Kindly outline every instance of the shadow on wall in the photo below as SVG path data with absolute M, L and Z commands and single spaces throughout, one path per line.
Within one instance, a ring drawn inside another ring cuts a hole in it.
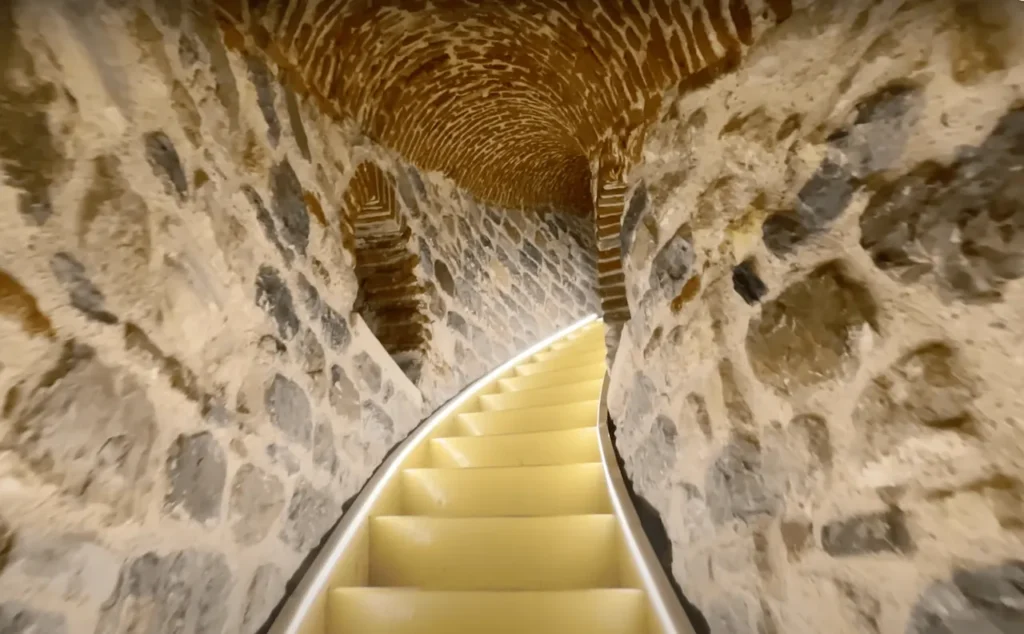
M 668 579 L 696 634 L 711 634 L 709 623 L 700 609 L 688 600 L 672 572 L 673 551 L 672 544 L 662 519 L 656 508 L 636 492 L 615 442 L 617 426 L 609 414 L 608 423 L 609 431 L 615 451 L 615 458 L 629 492 L 630 500 L 636 511 L 644 531 Z

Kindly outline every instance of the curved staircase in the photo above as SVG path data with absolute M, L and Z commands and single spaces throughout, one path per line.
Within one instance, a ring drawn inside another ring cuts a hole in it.
M 616 465 L 601 406 L 605 369 L 604 325 L 592 317 L 532 349 L 473 385 L 419 428 L 379 470 L 352 507 L 270 629 L 271 634 L 536 634 L 587 633 L 591 634 L 688 633 L 692 631 L 640 529 Z

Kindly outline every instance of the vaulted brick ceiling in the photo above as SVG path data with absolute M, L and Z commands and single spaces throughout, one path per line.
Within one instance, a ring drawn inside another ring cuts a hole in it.
M 394 149 L 422 169 L 442 171 L 483 201 L 514 208 L 554 208 L 586 214 L 593 210 L 592 169 L 596 165 L 612 180 L 639 154 L 645 127 L 658 115 L 666 91 L 701 84 L 735 63 L 757 34 L 791 13 L 790 0 L 216 0 L 229 42 L 240 48 L 260 48 L 291 75 L 292 83 L 338 115 L 356 119 L 370 137 Z

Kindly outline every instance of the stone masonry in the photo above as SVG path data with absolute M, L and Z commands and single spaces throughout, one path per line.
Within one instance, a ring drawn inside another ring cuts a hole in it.
M 256 632 L 285 592 L 287 582 L 390 448 L 446 398 L 523 347 L 599 309 L 610 323 L 611 409 L 619 452 L 663 564 L 672 572 L 700 634 L 1018 634 L 1024 630 L 1024 209 L 1024 3 L 1013 0 L 544 0 L 365 3 L 346 0 L 18 0 L 0 4 L 0 499 L 0 632 L 112 633 L 173 630 L 190 633 Z
M 795 14 L 732 74 L 675 102 L 648 135 L 641 166 L 630 172 L 630 199 L 643 201 L 623 226 L 625 280 L 631 315 L 614 364 L 610 409 L 618 424 L 617 442 L 638 493 L 655 507 L 672 541 L 668 558 L 682 590 L 713 633 L 1008 634 L 1024 631 L 1024 284 L 1024 45 L 1024 3 L 1010 1 L 896 1 L 825 3 Z
M 570 216 L 509 214 L 476 201 L 443 176 L 418 170 L 344 124 L 325 117 L 281 81 L 270 63 L 226 48 L 211 13 L 164 2 L 67 4 L 19 2 L 0 6 L 0 121 L 0 315 L 0 633 L 99 633 L 174 631 L 204 633 L 257 631 L 285 592 L 285 584 L 390 449 L 447 398 L 521 349 L 597 309 L 592 234 L 586 221 Z M 380 175 L 391 223 L 403 228 L 398 242 L 405 284 L 380 285 L 363 265 L 374 263 L 373 239 L 361 242 L 368 199 L 357 210 L 350 204 L 366 170 Z M 398 367 L 405 351 L 380 330 L 381 302 L 367 310 L 381 288 L 397 292 L 416 306 L 418 368 Z

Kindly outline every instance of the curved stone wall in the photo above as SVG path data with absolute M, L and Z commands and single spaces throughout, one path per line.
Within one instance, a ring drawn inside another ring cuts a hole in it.
M 1016 634 L 1024 628 L 1024 423 L 1022 242 L 1024 183 L 1024 4 L 1013 0 L 520 0 L 516 2 L 284 0 L 19 2 L 0 5 L 0 573 L 0 631 L 95 632 L 158 631 L 174 618 L 183 632 L 254 632 L 286 590 L 284 585 L 382 457 L 431 408 L 523 346 L 597 309 L 597 287 L 609 322 L 625 324 L 614 363 L 610 406 L 627 472 L 672 545 L 661 553 L 705 626 L 720 633 Z
M 0 5 L 0 454 L 0 633 L 255 632 L 284 593 L 286 583 L 390 449 L 436 406 L 511 355 L 596 310 L 591 231 L 577 217 L 511 215 L 476 201 L 441 175 L 419 171 L 353 130 L 320 114 L 278 81 L 262 61 L 226 50 L 213 17 L 189 11 L 175 14 L 165 2 L 93 4 L 76 15 L 73 5 L 26 2 Z M 356 173 L 371 164 L 393 190 L 385 197 L 390 221 L 404 226 L 403 270 L 415 283 L 399 286 L 357 276 L 357 264 L 376 257 L 350 238 L 372 228 L 365 215 L 353 220 L 353 200 L 364 213 L 375 201 L 360 194 Z M 411 381 L 359 313 L 360 282 L 365 296 L 388 289 L 418 302 L 419 369 Z
M 619 423 L 618 442 L 637 490 L 658 510 L 672 541 L 674 575 L 715 632 L 835 632 L 895 634 L 1007 633 L 1024 629 L 1024 382 L 1020 354 L 1024 340 L 1024 52 L 1024 4 L 1007 0 L 990 2 L 827 2 L 800 13 L 764 40 L 737 72 L 678 100 L 669 115 L 652 130 L 629 194 L 637 203 L 624 262 L 631 314 L 615 364 L 611 412 Z

